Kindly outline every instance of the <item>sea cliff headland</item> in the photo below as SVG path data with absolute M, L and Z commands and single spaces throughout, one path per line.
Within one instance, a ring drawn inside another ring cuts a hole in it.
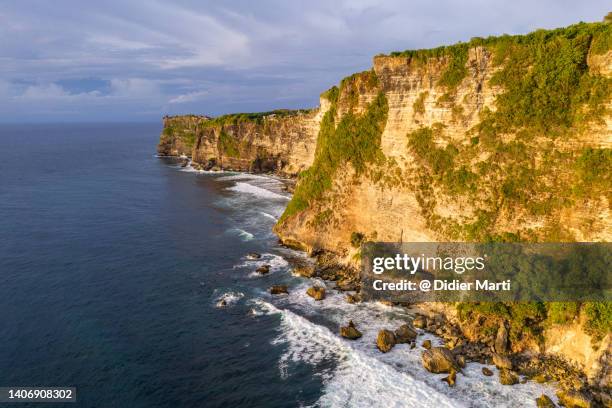
M 358 289 L 358 266 L 362 241 L 420 242 L 443 241 L 611 242 L 612 234 L 612 34 L 610 23 L 581 23 L 557 30 L 539 30 L 528 35 L 475 38 L 465 43 L 425 50 L 413 50 L 375 56 L 371 70 L 351 75 L 320 95 L 320 106 L 315 109 L 227 115 L 216 118 L 193 115 L 166 117 L 158 149 L 159 155 L 190 156 L 193 168 L 207 170 L 219 169 L 274 174 L 296 178 L 297 184 L 292 198 L 274 230 L 285 245 L 307 251 L 319 261 L 314 269 L 303 268 L 302 274 L 335 280 L 340 289 Z M 541 381 L 559 381 L 567 405 L 588 403 L 610 406 L 612 307 L 609 302 L 557 303 L 435 304 L 420 305 L 422 317 L 414 324 L 445 338 L 453 352 L 471 361 L 491 361 L 510 372 L 517 371 Z

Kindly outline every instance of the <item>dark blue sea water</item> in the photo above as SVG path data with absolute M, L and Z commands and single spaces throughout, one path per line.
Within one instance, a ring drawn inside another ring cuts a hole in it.
M 327 282 L 327 298 L 317 303 L 304 293 L 315 282 L 291 275 L 291 259 L 304 256 L 281 247 L 270 230 L 289 200 L 278 180 L 253 175 L 197 173 L 180 167 L 177 161 L 153 156 L 161 128 L 159 124 L 0 125 L 0 314 L 0 386 L 76 386 L 78 402 L 78 407 L 388 407 L 535 406 L 534 398 L 544 392 L 554 397 L 552 389 L 532 382 L 508 387 L 499 385 L 496 377 L 482 377 L 480 364 L 468 364 L 452 389 L 421 367 L 421 348 L 403 344 L 384 354 L 376 350 L 375 339 L 380 328 L 394 329 L 411 318 L 411 311 L 377 304 L 351 304 Z M 338 328 L 352 319 L 363 333 L 361 340 L 352 342 L 338 337 Z M 266 291 L 270 284 L 288 283 L 290 295 L 272 296 Z M 271 273 L 262 277 L 253 272 L 261 264 L 271 264 Z M 264 255 L 256 262 L 244 257 L 253 250 Z M 441 344 L 441 340 L 424 333 L 419 339 Z
M 217 298 L 227 291 L 257 290 L 266 286 L 243 278 L 246 272 L 233 268 L 248 251 L 269 252 L 276 242 L 269 229 L 274 220 L 256 219 L 244 208 L 258 199 L 254 194 L 242 201 L 232 201 L 231 181 L 224 182 L 179 171 L 172 163 L 153 156 L 160 129 L 159 124 L 86 125 L 49 125 L 3 126 L 0 130 L 3 157 L 0 161 L 0 342 L 0 386 L 77 386 L 79 405 L 95 407 L 297 406 L 318 400 L 321 383 L 306 366 L 295 372 L 291 381 L 282 381 L 277 363 L 284 347 L 270 344 L 277 334 L 279 315 L 264 315 L 254 319 L 244 303 L 231 308 L 214 308 Z M 253 239 L 236 229 L 241 222 L 250 226 Z M 257 206 L 257 210 L 266 211 L 265 197 Z

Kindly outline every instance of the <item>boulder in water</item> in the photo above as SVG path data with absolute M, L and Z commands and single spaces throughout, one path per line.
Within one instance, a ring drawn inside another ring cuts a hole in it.
M 383 329 L 378 334 L 376 343 L 378 348 L 381 352 L 385 353 L 389 351 L 393 348 L 396 343 L 396 338 L 393 332 L 389 330 Z
M 540 397 L 536 398 L 536 404 L 538 408 L 557 408 L 551 399 L 551 398 L 544 394 L 543 393 Z
M 325 287 L 314 286 L 309 288 L 308 288 L 306 292 L 309 296 L 318 301 L 324 299 L 325 297 Z
M 417 337 L 417 333 L 412 326 L 408 325 L 409 324 L 404 324 L 395 330 L 395 336 L 397 344 L 405 343 L 409 343 Z
M 348 294 L 346 296 L 346 302 L 351 304 L 359 302 L 359 298 L 358 295 Z
M 460 371 L 460 368 L 457 364 L 451 351 L 444 347 L 434 347 L 423 352 L 422 357 L 422 364 L 427 370 L 433 373 L 450 373 L 451 370 Z
M 284 294 L 288 294 L 288 289 L 287 285 L 273 285 L 270 289 L 270 293 L 273 295 Z
M 466 364 L 465 358 L 463 355 L 459 355 L 455 357 L 455 359 L 460 368 L 465 368 Z
M 427 339 L 422 342 L 422 347 L 429 350 L 430 348 L 431 350 L 431 340 Z
M 345 338 L 352 340 L 355 340 L 363 336 L 362 335 L 362 334 L 355 326 L 351 319 L 348 324 L 348 326 L 344 326 L 340 328 L 340 335 Z
M 456 371 L 453 369 L 451 369 L 450 374 L 446 377 L 441 380 L 447 382 L 450 387 L 454 387 L 456 382 Z
M 247 259 L 252 260 L 256 260 L 261 258 L 261 254 L 255 252 L 251 252 L 246 255 L 246 257 Z
M 268 274 L 270 270 L 270 265 L 266 264 L 261 266 L 256 269 L 256 273 L 263 275 Z
M 493 371 L 486 367 L 483 367 L 482 370 L 483 375 L 488 376 L 493 376 Z
M 303 263 L 300 264 L 293 267 L 292 272 L 296 275 L 309 278 L 313 277 L 315 274 L 315 270 L 314 266 L 309 264 Z
M 513 385 L 518 383 L 519 382 L 519 378 L 517 374 L 511 370 L 502 368 L 499 372 L 499 380 L 502 385 Z

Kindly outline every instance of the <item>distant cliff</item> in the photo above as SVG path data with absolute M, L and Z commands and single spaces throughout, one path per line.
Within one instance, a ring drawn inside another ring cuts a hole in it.
M 163 130 L 158 147 L 158 154 L 178 156 L 184 155 L 192 158 L 194 166 L 207 169 L 211 168 L 264 173 L 275 173 L 287 176 L 295 176 L 310 166 L 313 160 L 320 120 L 319 109 L 294 111 L 284 110 L 261 113 L 232 114 L 214 118 L 192 115 L 165 117 Z

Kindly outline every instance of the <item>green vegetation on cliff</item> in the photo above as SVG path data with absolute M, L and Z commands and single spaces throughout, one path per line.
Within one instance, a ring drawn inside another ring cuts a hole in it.
M 322 197 L 325 191 L 332 187 L 333 178 L 339 166 L 346 163 L 350 163 L 358 175 L 364 172 L 368 163 L 374 163 L 383 159 L 380 147 L 381 136 L 386 123 L 388 107 L 384 93 L 378 92 L 377 96 L 367 107 L 366 111 L 362 114 L 352 113 L 357 104 L 359 84 L 362 84 L 370 89 L 376 87 L 377 83 L 373 70 L 368 72 L 354 75 L 342 81 L 339 89 L 335 86 L 322 95 L 331 102 L 331 106 L 322 119 L 318 136 L 314 162 L 310 168 L 300 174 L 298 183 L 293 196 L 279 222 L 308 208 L 310 204 Z M 340 99 L 347 101 L 348 112 L 343 115 L 336 124 Z
M 238 157 L 240 154 L 238 143 L 234 138 L 234 137 L 225 132 L 222 128 L 221 128 L 218 140 L 218 149 L 221 155 L 224 155 L 230 157 Z
M 611 48 L 612 25 L 599 23 L 591 24 L 580 23 L 566 28 L 547 31 L 540 30 L 525 36 L 507 36 L 470 40 L 469 47 L 484 46 L 493 56 L 493 64 L 499 68 L 491 79 L 491 84 L 502 87 L 503 92 L 496 98 L 496 110 L 483 110 L 479 124 L 470 131 L 471 143 L 458 145 L 445 137 L 443 123 L 421 128 L 408 134 L 408 145 L 420 162 L 420 173 L 417 179 L 417 198 L 430 228 L 451 239 L 473 241 L 562 241 L 575 239 L 559 222 L 559 211 L 574 206 L 578 200 L 595 199 L 603 195 L 612 201 L 612 149 L 590 147 L 561 148 L 564 140 L 570 140 L 593 124 L 602 123 L 612 91 L 612 80 L 590 70 L 587 61 L 590 56 L 607 53 Z M 584 317 L 586 329 L 597 341 L 612 330 L 612 307 L 609 303 L 591 302 L 582 303 L 558 302 L 546 303 L 465 303 L 457 306 L 463 319 L 475 313 L 509 322 L 511 340 L 517 341 L 530 336 L 538 339 L 547 324 L 564 324 L 572 322 L 579 315 Z M 454 62 L 462 61 L 464 44 L 426 51 L 422 50 L 397 54 L 410 58 L 450 57 L 451 62 L 437 84 L 450 88 L 463 78 Z M 525 212 L 548 222 L 539 232 L 529 229 L 501 231 L 496 220 L 501 214 L 520 214 Z M 469 202 L 476 209 L 472 217 L 459 221 L 437 215 L 436 208 L 443 195 L 449 200 Z M 447 92 L 437 102 L 454 103 Z M 414 111 L 422 113 L 420 98 L 415 102 Z
M 580 24 L 554 30 L 540 30 L 524 36 L 505 36 L 471 40 L 469 46 L 483 46 L 493 54 L 493 63 L 499 67 L 490 82 L 504 90 L 495 100 L 496 110 L 483 110 L 480 123 L 471 130 L 471 144 L 456 145 L 445 140 L 443 123 L 419 129 L 408 135 L 408 145 L 422 163 L 417 195 L 429 227 L 450 238 L 474 241 L 507 240 L 572 240 L 572 235 L 551 217 L 561 209 L 570 207 L 580 198 L 594 198 L 604 194 L 612 199 L 612 153 L 611 149 L 589 148 L 572 151 L 558 148 L 558 140 L 568 139 L 582 132 L 592 123 L 600 123 L 607 113 L 606 102 L 612 93 L 612 80 L 589 70 L 588 56 L 609 51 L 612 25 L 602 23 Z M 496 219 L 500 213 L 514 213 L 518 212 L 549 218 L 548 225 L 540 231 L 496 231 Z M 441 193 L 456 199 L 459 194 L 476 208 L 473 218 L 460 223 L 435 214 L 436 199 Z M 465 44 L 460 44 L 429 51 L 420 50 L 401 54 L 405 56 L 450 55 L 457 61 Z M 455 70 L 451 64 L 442 77 Z
M 265 119 L 274 117 L 279 118 L 295 116 L 312 112 L 312 110 L 308 109 L 298 110 L 281 109 L 265 112 L 241 113 L 227 114 L 202 122 L 202 127 L 221 127 L 229 125 L 238 125 L 244 123 L 253 123 L 259 125 L 263 124 Z
M 468 74 L 466 66 L 469 48 L 483 47 L 493 54 L 495 65 L 503 67 L 494 77 L 493 83 L 503 86 L 507 91 L 498 102 L 499 114 L 495 115 L 496 129 L 510 130 L 514 126 L 536 126 L 549 130 L 570 125 L 580 112 L 573 108 L 587 101 L 594 108 L 610 91 L 610 80 L 581 79 L 587 69 L 586 58 L 589 51 L 596 55 L 604 54 L 612 48 L 612 29 L 610 23 L 580 23 L 568 27 L 551 30 L 538 30 L 526 35 L 509 35 L 473 38 L 468 42 L 428 49 L 408 50 L 400 52 L 391 52 L 391 56 L 410 58 L 413 63 L 424 64 L 431 59 L 446 59 L 448 62 L 437 83 L 452 92 Z

